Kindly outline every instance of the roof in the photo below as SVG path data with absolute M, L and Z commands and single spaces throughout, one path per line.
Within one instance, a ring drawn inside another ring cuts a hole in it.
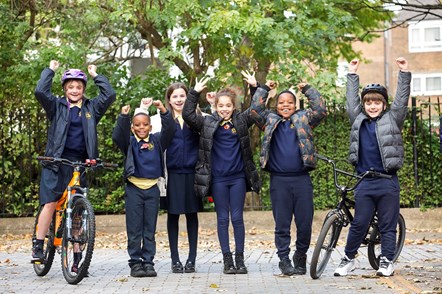
M 394 21 L 397 22 L 402 22 L 428 20 L 442 20 L 442 5 L 441 1 L 437 0 L 410 0 L 402 5 L 402 9 L 398 12 L 396 17 Z

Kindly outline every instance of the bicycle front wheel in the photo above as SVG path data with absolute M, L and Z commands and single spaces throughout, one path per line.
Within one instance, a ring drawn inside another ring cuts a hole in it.
M 379 229 L 377 224 L 372 227 L 368 247 L 368 256 L 369 262 L 373 269 L 378 270 L 379 268 L 379 263 L 381 255 L 381 237 Z M 402 215 L 400 213 L 399 216 L 397 225 L 396 244 L 396 248 L 394 257 L 392 261 L 395 262 L 399 256 L 403 248 L 404 243 L 405 239 L 406 230 L 405 221 Z
M 55 214 L 54 214 L 48 230 L 45 236 L 43 247 L 43 251 L 45 256 L 44 260 L 41 262 L 33 262 L 33 266 L 35 273 L 39 276 L 44 276 L 48 273 L 51 268 L 54 259 L 55 251 L 54 239 L 55 235 Z M 33 240 L 37 238 L 38 220 L 44 206 L 40 206 L 39 210 L 36 216 L 33 233 Z
M 71 217 L 72 224 L 70 229 L 67 224 L 63 233 L 62 250 L 62 269 L 64 277 L 69 284 L 78 284 L 84 277 L 88 275 L 88 270 L 91 261 L 94 248 L 95 236 L 95 218 L 92 206 L 86 198 L 79 194 L 75 194 L 73 197 L 73 201 Z
M 332 213 L 325 222 L 318 237 L 313 253 L 310 266 L 310 276 L 314 279 L 318 279 L 321 275 L 325 269 L 328 262 L 333 251 L 336 246 L 342 227 L 339 223 L 338 215 Z

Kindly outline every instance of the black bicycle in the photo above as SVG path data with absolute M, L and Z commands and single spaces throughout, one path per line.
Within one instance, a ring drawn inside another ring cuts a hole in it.
M 310 274 L 313 279 L 318 279 L 325 269 L 333 251 L 336 247 L 342 228 L 348 226 L 354 218 L 349 208 L 354 207 L 354 201 L 346 197 L 349 192 L 355 190 L 362 180 L 367 177 L 391 178 L 392 176 L 372 171 L 367 171 L 359 175 L 352 174 L 336 168 L 336 164 L 333 160 L 319 154 L 315 154 L 316 158 L 324 161 L 332 165 L 333 169 L 334 184 L 340 196 L 340 200 L 335 209 L 328 212 L 317 240 L 312 256 L 310 268 Z M 379 267 L 381 248 L 380 250 L 381 238 L 378 223 L 378 219 L 376 214 L 374 214 L 362 244 L 368 248 L 368 256 L 369 262 L 373 269 L 377 270 Z M 396 250 L 395 255 L 392 261 L 396 261 L 400 254 L 404 244 L 406 228 L 404 217 L 400 214 L 398 219 L 397 230 Z M 353 186 L 342 185 L 338 184 L 338 173 L 356 180 Z
M 43 247 L 45 256 L 44 261 L 33 261 L 34 272 L 39 276 L 45 276 L 49 271 L 53 263 L 55 252 L 61 253 L 62 272 L 67 282 L 71 284 L 77 284 L 87 275 L 94 248 L 95 238 L 95 217 L 93 207 L 87 198 L 88 188 L 80 186 L 81 169 L 84 171 L 99 168 L 117 168 L 117 164 L 101 162 L 99 159 L 95 160 L 87 160 L 86 162 L 72 161 L 61 158 L 48 157 L 38 156 L 37 160 L 57 164 L 62 164 L 74 167 L 71 179 L 66 189 L 58 201 L 50 226 L 46 234 Z M 38 220 L 43 207 L 41 206 L 36 216 L 33 235 L 33 240 L 36 239 L 36 234 L 38 227 Z

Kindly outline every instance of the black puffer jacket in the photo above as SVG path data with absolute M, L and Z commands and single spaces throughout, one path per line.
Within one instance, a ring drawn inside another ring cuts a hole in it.
M 203 197 L 210 195 L 211 179 L 211 154 L 213 143 L 213 136 L 222 119 L 216 112 L 207 116 L 203 116 L 195 112 L 199 99 L 200 93 L 192 89 L 189 93 L 183 109 L 183 118 L 188 125 L 195 131 L 200 133 L 198 160 L 196 167 L 195 186 L 196 196 Z M 247 191 L 251 191 L 260 192 L 261 184 L 256 167 L 253 160 L 248 129 L 256 122 L 250 113 L 250 109 L 248 109 L 241 113 L 235 109 L 232 115 L 232 122 L 237 131 L 239 138 L 246 177 Z

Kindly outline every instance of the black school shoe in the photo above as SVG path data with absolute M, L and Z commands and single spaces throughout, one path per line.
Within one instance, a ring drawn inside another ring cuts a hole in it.
M 130 275 L 133 277 L 147 277 L 147 274 L 142 264 L 140 263 L 135 263 L 137 264 L 133 264 L 131 267 Z
M 173 273 L 183 273 L 183 266 L 181 262 L 180 261 L 176 261 L 178 262 L 173 263 L 171 267 Z
M 195 266 L 194 262 L 190 261 L 187 261 L 184 268 L 184 272 L 187 273 L 194 273 L 195 271 Z
M 295 270 L 291 263 L 291 261 L 288 257 L 284 257 L 279 263 L 279 269 L 281 270 L 282 274 L 286 276 L 290 276 L 294 274 L 295 272 Z
M 293 256 L 294 270 L 294 274 L 297 275 L 305 275 L 306 273 L 306 254 L 297 254 L 295 251 L 295 253 Z
M 144 263 L 143 266 L 143 268 L 146 274 L 146 277 L 155 277 L 157 276 L 157 272 L 155 270 L 153 265 L 152 264 Z

